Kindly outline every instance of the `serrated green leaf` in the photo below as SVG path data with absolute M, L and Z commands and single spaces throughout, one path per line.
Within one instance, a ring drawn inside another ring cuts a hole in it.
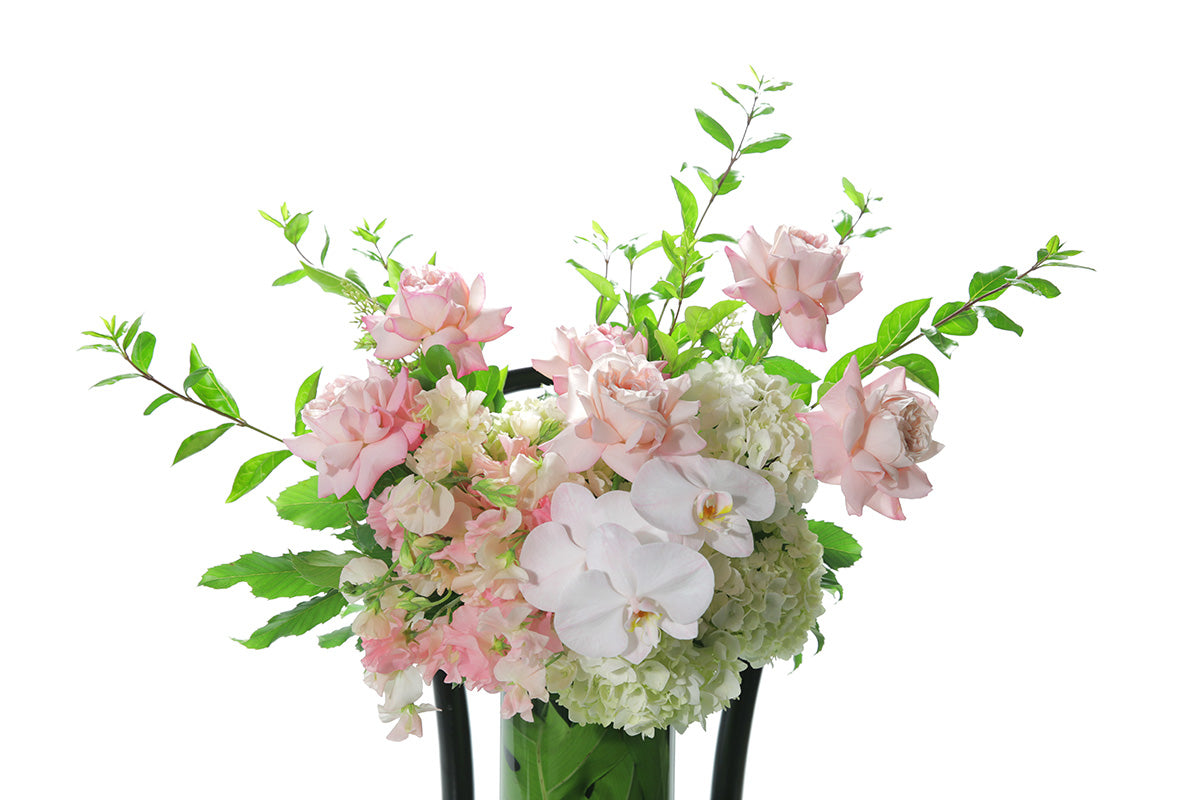
M 916 330 L 922 317 L 930 306 L 931 297 L 902 303 L 885 316 L 878 329 L 876 345 L 880 354 L 888 354 L 901 346 Z
M 134 366 L 143 371 L 148 371 L 152 361 L 156 342 L 155 336 L 148 331 L 143 331 L 138 335 L 130 354 L 130 358 Z
M 293 216 L 287 223 L 284 229 L 285 237 L 288 241 L 294 245 L 298 243 L 307 229 L 309 220 L 309 213 L 301 213 Z
M 213 443 L 234 426 L 234 423 L 225 423 L 214 428 L 197 432 L 184 439 L 178 449 L 172 464 L 177 464 L 182 460 L 205 449 Z
M 780 376 L 784 378 L 790 383 L 795 385 L 815 383 L 821 380 L 818 376 L 794 361 L 782 356 L 769 356 L 762 360 L 761 365 L 768 374 Z
M 340 592 L 331 592 L 303 602 L 292 609 L 271 617 L 267 624 L 255 631 L 247 640 L 235 640 L 249 649 L 261 649 L 267 647 L 281 637 L 299 635 L 333 618 L 347 604 Z
M 206 405 L 217 410 L 235 417 L 240 417 L 240 412 L 232 395 L 217 379 L 214 373 L 210 372 L 206 375 L 201 377 L 192 388 L 199 399 Z M 190 370 L 192 374 L 206 366 L 193 343 L 189 357 Z
M 318 388 L 322 370 L 320 368 L 303 380 L 296 394 L 294 418 L 295 426 L 294 431 L 296 436 L 302 435 L 306 428 L 301 416 L 302 409 L 317 396 Z
M 287 597 L 312 596 L 321 593 L 322 589 L 306 579 L 297 571 L 290 555 L 280 556 L 267 556 L 257 552 L 252 552 L 242 556 L 235 561 L 210 568 L 201 579 L 199 585 L 216 589 L 223 589 L 244 582 L 255 596 L 268 599 Z
M 169 393 L 161 395 L 151 402 L 144 411 L 143 414 L 148 416 L 161 406 L 170 400 L 175 399 L 176 395 Z
M 1010 266 L 1002 266 L 988 272 L 976 272 L 971 279 L 969 286 L 969 296 L 971 300 L 977 300 L 986 296 L 999 297 L 1008 286 L 1012 278 L 1018 276 L 1018 271 Z
M 697 108 L 695 111 L 696 116 L 703 130 L 711 136 L 712 138 L 732 152 L 734 151 L 735 147 L 732 139 L 728 132 L 713 118 L 705 112 Z
M 302 527 L 317 530 L 332 528 L 345 528 L 354 520 L 362 520 L 365 516 L 364 504 L 353 489 L 343 498 L 328 496 L 321 498 L 317 497 L 318 478 L 313 476 L 286 489 L 273 501 L 279 516 Z
M 841 569 L 851 566 L 861 558 L 862 548 L 853 536 L 837 525 L 827 522 L 809 520 L 808 525 L 809 529 L 816 535 L 824 550 L 823 559 L 828 566 L 833 569 Z
M 232 485 L 230 493 L 226 500 L 227 503 L 235 501 L 260 485 L 271 472 L 292 455 L 289 449 L 264 453 L 249 459 L 239 467 Z
M 843 177 L 842 182 L 844 192 L 850 200 L 860 211 L 865 210 L 867 203 L 866 197 L 856 189 L 852 182 L 847 178 Z
M 697 223 L 698 209 L 696 198 L 690 189 L 675 177 L 671 178 L 681 209 L 681 216 L 685 230 L 694 231 Z
M 322 648 L 328 649 L 338 647 L 355 636 L 351 626 L 347 626 L 318 636 L 318 645 Z
M 1014 332 L 1020 337 L 1023 333 L 1023 328 L 997 308 L 981 305 L 977 307 L 979 311 L 988 322 L 994 327 L 998 329 Z
M 133 378 L 138 378 L 143 377 L 137 373 L 127 373 L 125 374 L 117 375 L 102 380 L 92 385 L 90 388 L 97 388 L 103 386 L 111 385 L 121 381 Z
M 307 276 L 303 269 L 296 269 L 281 276 L 275 279 L 271 285 L 276 287 L 295 283 Z
M 322 550 L 295 553 L 290 557 L 298 573 L 310 582 L 323 589 L 338 589 L 341 584 L 340 576 L 343 568 L 352 560 L 361 554 L 353 552 L 338 553 Z
M 768 137 L 745 145 L 740 151 L 742 155 L 760 153 L 766 152 L 784 147 L 792 140 L 788 134 L 778 133 Z
M 939 377 L 935 365 L 925 356 L 918 354 L 903 354 L 885 362 L 885 366 L 899 366 L 905 369 L 906 375 L 912 380 L 930 390 L 935 394 L 939 394 L 940 390 Z
M 971 335 L 976 332 L 978 325 L 977 311 L 973 308 L 964 308 L 965 303 L 955 302 L 948 302 L 939 308 L 933 318 L 933 326 L 945 334 L 964 336 Z

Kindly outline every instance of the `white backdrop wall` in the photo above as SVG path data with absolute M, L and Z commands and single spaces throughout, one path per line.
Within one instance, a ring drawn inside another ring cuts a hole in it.
M 708 229 L 733 233 L 785 223 L 828 231 L 845 176 L 885 197 L 876 221 L 895 230 L 852 248 L 866 291 L 830 325 L 831 354 L 803 357 L 816 370 L 872 336 L 881 314 L 908 298 L 956 299 L 974 270 L 1024 263 L 1055 232 L 1100 272 L 1053 275 L 1064 295 L 1052 302 L 1025 295 L 1003 299 L 1026 336 L 984 329 L 944 363 L 932 496 L 905 504 L 908 522 L 846 517 L 836 488 L 822 489 L 812 516 L 843 521 L 864 543 L 865 559 L 844 575 L 847 595 L 821 618 L 829 645 L 797 671 L 781 665 L 764 676 L 747 797 L 1195 798 L 1197 617 L 1191 364 L 1197 260 L 1189 234 L 1196 226 L 1195 11 L 1175 3 L 800 3 L 410 4 L 406 3 L 28 3 L 4 12 L 2 179 L 6 552 L 0 564 L 9 601 L 2 663 L 4 778 L 23 797 L 384 796 L 436 796 L 436 739 L 387 743 L 352 648 L 323 652 L 306 636 L 253 653 L 232 642 L 287 605 L 195 586 L 204 569 L 254 549 L 269 553 L 328 546 L 327 538 L 277 520 L 266 498 L 304 473 L 291 463 L 237 505 L 223 504 L 235 467 L 267 444 L 242 430 L 169 470 L 178 440 L 215 421 L 174 403 L 144 420 L 152 388 L 132 382 L 88 392 L 90 383 L 121 370 L 111 356 L 73 352 L 99 314 L 139 315 L 159 339 L 155 372 L 178 385 L 193 340 L 256 425 L 284 431 L 298 381 L 319 366 L 329 375 L 363 372 L 344 305 L 308 284 L 270 288 L 295 260 L 257 208 L 314 210 L 307 250 L 329 226 L 332 264 L 367 271 L 347 231 L 364 217 L 390 219 L 384 233 L 414 233 L 397 255 L 487 276 L 490 305 L 511 305 L 514 333 L 487 349 L 490 360 L 519 366 L 546 350 L 553 326 L 588 322 L 591 293 L 563 260 L 586 255 L 570 241 L 596 218 L 614 235 L 652 234 L 678 223 L 669 177 L 683 161 L 717 166 L 722 153 L 695 125 L 694 106 L 733 120 L 710 81 L 745 81 L 748 65 L 795 83 L 762 126 L 795 136 L 784 151 L 746 158 L 744 187 L 715 205 Z M 680 739 L 678 797 L 705 797 L 716 721 Z M 497 699 L 473 699 L 480 797 L 492 797 L 497 769 Z M 710 269 L 714 291 L 727 281 L 717 258 Z

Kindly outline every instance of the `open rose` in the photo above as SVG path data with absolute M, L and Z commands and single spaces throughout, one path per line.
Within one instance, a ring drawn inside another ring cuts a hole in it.
M 487 368 L 479 343 L 493 340 L 512 329 L 503 321 L 510 308 L 484 310 L 485 286 L 482 276 L 477 276 L 470 288 L 461 274 L 441 270 L 431 265 L 407 267 L 401 274 L 396 295 L 383 315 L 363 317 L 364 328 L 376 339 L 375 357 L 382 359 L 397 359 L 406 357 L 421 348 L 443 345 L 449 349 L 457 364 L 459 377 L 470 372 Z
M 817 479 L 823 482 L 841 485 L 848 513 L 861 516 L 863 507 L 867 506 L 892 519 L 904 519 L 898 499 L 923 497 L 931 491 L 931 483 L 918 464 L 942 450 L 942 445 L 932 440 L 932 428 L 938 413 L 928 396 L 906 389 L 903 367 L 893 369 L 863 388 L 858 360 L 852 357 L 843 377 L 822 397 L 820 410 L 797 415 L 809 426 L 812 434 L 814 467 Z
M 631 481 L 645 462 L 655 455 L 689 455 L 699 452 L 706 444 L 697 432 L 699 402 L 681 399 L 691 384 L 688 375 L 667 379 L 656 364 L 620 348 L 597 357 L 589 371 L 577 365 L 569 368 L 567 394 L 559 400 L 567 419 L 567 427 L 543 448 L 561 455 L 569 471 L 580 472 L 589 469 L 599 460 Z
M 532 366 L 540 373 L 552 379 L 556 394 L 566 393 L 568 369 L 572 366 L 579 366 L 590 370 L 595 358 L 621 347 L 628 353 L 647 356 L 648 344 L 644 335 L 628 328 L 615 328 L 606 324 L 593 327 L 582 335 L 577 334 L 574 328 L 560 326 L 556 332 L 554 342 L 556 354 L 552 359 L 532 359 Z
M 827 237 L 781 226 L 776 232 L 774 245 L 768 248 L 768 243 L 751 227 L 739 242 L 744 256 L 727 247 L 726 251 L 737 283 L 723 290 L 728 296 L 745 301 L 757 311 L 766 315 L 780 313 L 782 327 L 792 341 L 799 346 L 825 352 L 825 332 L 829 317 L 861 292 L 861 274 L 855 273 L 839 276 L 843 261 L 850 248 L 841 245 L 827 246 Z
M 305 406 L 300 416 L 313 432 L 285 440 L 286 447 L 303 459 L 315 462 L 318 474 L 318 497 L 333 495 L 340 497 L 354 487 L 364 500 L 385 471 L 404 462 L 408 454 L 419 442 L 424 423 L 415 417 L 416 395 L 422 390 L 417 381 L 409 379 L 405 368 L 394 379 L 383 366 L 370 363 L 370 378 L 365 380 L 343 377 L 328 385 L 322 395 Z

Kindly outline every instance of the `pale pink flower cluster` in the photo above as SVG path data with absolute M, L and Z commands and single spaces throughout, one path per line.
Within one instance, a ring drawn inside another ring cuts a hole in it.
M 843 261 L 850 249 L 842 245 L 829 246 L 827 236 L 811 234 L 801 229 L 782 226 L 776 232 L 774 244 L 770 245 L 752 226 L 740 239 L 741 255 L 728 246 L 725 251 L 737 282 L 724 290 L 728 296 L 745 301 L 757 311 L 766 315 L 780 314 L 783 329 L 796 345 L 822 351 L 826 350 L 825 333 L 829 317 L 861 292 L 861 273 L 840 274 Z
M 419 383 L 408 378 L 407 370 L 403 369 L 393 378 L 382 365 L 368 364 L 370 376 L 365 380 L 345 376 L 327 386 L 323 394 L 305 406 L 301 414 L 302 419 L 312 432 L 285 440 L 286 446 L 300 458 L 315 462 L 318 475 L 318 496 L 343 496 L 353 487 L 364 500 L 369 496 L 376 482 L 387 470 L 405 462 L 407 455 L 419 442 L 424 422 L 415 416 Z
M 691 382 L 687 375 L 667 379 L 659 364 L 619 347 L 597 357 L 588 369 L 574 365 L 568 369 L 566 393 L 558 402 L 566 417 L 567 426 L 545 449 L 560 455 L 571 472 L 583 472 L 600 461 L 630 481 L 652 456 L 690 455 L 699 452 L 706 444 L 697 432 L 699 403 L 682 399 Z
M 384 314 L 363 317 L 363 325 L 376 342 L 375 356 L 380 359 L 398 359 L 407 357 L 421 348 L 443 345 L 449 349 L 458 367 L 458 376 L 487 368 L 479 343 L 493 340 L 512 329 L 504 321 L 510 308 L 484 309 L 485 285 L 482 276 L 477 276 L 470 288 L 461 274 L 441 270 L 432 265 L 406 267 L 399 277 L 397 292 Z
M 540 373 L 553 380 L 554 391 L 561 395 L 567 392 L 568 383 L 567 379 L 570 367 L 577 366 L 589 371 L 594 361 L 600 356 L 618 349 L 633 355 L 647 356 L 648 344 L 645 337 L 634 330 L 604 324 L 592 327 L 582 335 L 576 333 L 575 329 L 561 326 L 556 331 L 554 340 L 555 356 L 549 359 L 532 359 L 532 366 Z
M 842 486 L 848 513 L 860 516 L 865 505 L 892 519 L 904 520 L 899 499 L 925 497 L 932 488 L 927 476 L 917 464 L 937 454 L 943 446 L 932 439 L 932 428 L 938 413 L 929 396 L 906 389 L 904 368 L 898 366 L 864 387 L 857 359 L 852 357 L 843 376 L 824 396 L 819 410 L 797 415 L 811 428 L 815 473 L 819 481 Z

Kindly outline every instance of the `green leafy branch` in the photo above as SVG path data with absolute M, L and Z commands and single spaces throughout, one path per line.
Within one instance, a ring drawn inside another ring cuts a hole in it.
M 883 197 L 876 197 L 866 193 L 860 192 L 848 178 L 843 177 L 842 182 L 844 192 L 857 210 L 857 217 L 846 211 L 840 212 L 839 218 L 834 221 L 833 227 L 840 237 L 839 245 L 845 244 L 849 239 L 858 237 L 865 238 L 873 238 L 884 232 L 892 229 L 888 226 L 870 229 L 859 233 L 853 232 L 866 214 L 870 213 L 870 203 L 883 201 Z

